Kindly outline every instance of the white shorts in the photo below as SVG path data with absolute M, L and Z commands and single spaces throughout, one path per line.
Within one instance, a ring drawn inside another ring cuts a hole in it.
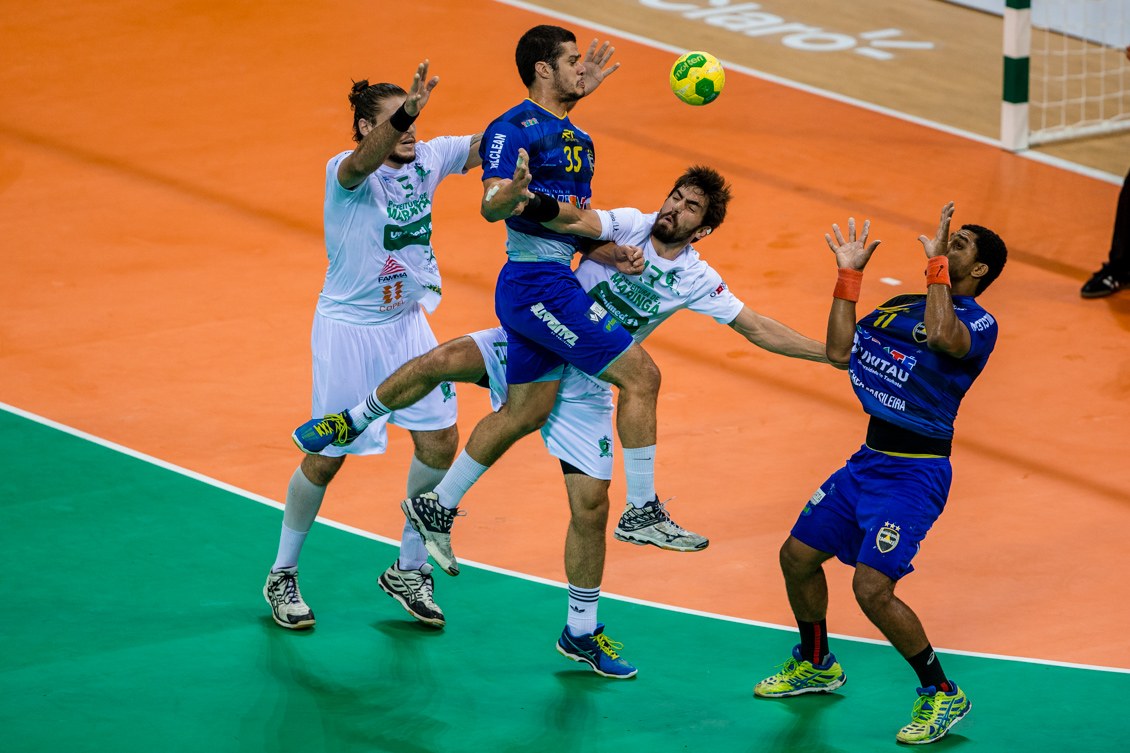
M 315 314 L 311 340 L 313 359 L 312 417 L 316 418 L 351 408 L 360 403 L 393 372 L 406 362 L 435 348 L 438 343 L 421 308 L 417 307 L 390 321 L 372 325 L 355 325 Z M 328 446 L 321 454 L 327 456 L 383 454 L 387 447 L 387 421 L 409 430 L 429 431 L 445 429 L 457 423 L 457 402 L 454 385 L 446 381 L 414 405 L 394 412 L 373 422 L 359 438 L 346 447 Z
M 611 388 L 608 384 L 568 365 L 564 369 L 556 403 L 540 433 L 551 455 L 576 467 L 589 476 L 604 480 L 612 479 L 615 436 L 613 429 L 613 404 Z M 505 403 L 507 387 L 505 373 L 507 337 L 501 327 L 472 333 L 468 335 L 476 342 L 483 357 L 490 386 L 492 407 L 497 410 Z

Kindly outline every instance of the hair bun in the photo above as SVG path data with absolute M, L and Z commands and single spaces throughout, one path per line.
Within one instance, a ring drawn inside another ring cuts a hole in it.
M 354 82 L 350 93 L 349 100 L 352 104 L 356 105 L 360 98 L 369 87 L 369 83 L 367 79 L 362 79 L 362 80 Z

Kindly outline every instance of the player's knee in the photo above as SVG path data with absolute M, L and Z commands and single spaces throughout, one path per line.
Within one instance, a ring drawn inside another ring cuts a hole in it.
M 415 372 L 418 376 L 431 382 L 439 382 L 447 380 L 455 367 L 453 355 L 442 346 L 417 357 L 414 364 Z
M 599 537 L 604 537 L 608 516 L 608 502 L 606 498 L 604 501 L 587 502 L 571 505 L 571 522 L 575 529 Z
M 870 615 L 881 610 L 890 602 L 893 597 L 894 582 L 876 571 L 863 570 L 857 567 L 852 583 L 853 591 L 857 602 L 866 614 Z
M 642 348 L 636 345 L 621 357 L 608 372 L 611 381 L 619 387 L 622 391 L 641 396 L 648 395 L 657 396 L 660 388 L 661 378 L 660 370 L 648 353 Z
M 308 481 L 317 486 L 325 487 L 331 482 L 344 462 L 345 457 L 329 457 L 318 455 L 308 455 L 302 460 L 301 469 Z
M 553 407 L 553 402 L 549 400 L 528 400 L 518 405 L 504 404 L 503 411 L 511 427 L 513 433 L 522 436 L 538 431 L 546 423 Z
M 415 456 L 424 464 L 433 468 L 449 468 L 453 462 L 458 451 L 459 436 L 457 424 L 445 429 L 426 432 L 413 432 L 413 437 L 415 444 Z
M 786 578 L 797 578 L 810 575 L 820 569 L 822 561 L 813 557 L 798 544 L 797 540 L 790 536 L 782 545 L 779 551 L 779 563 L 782 571 Z

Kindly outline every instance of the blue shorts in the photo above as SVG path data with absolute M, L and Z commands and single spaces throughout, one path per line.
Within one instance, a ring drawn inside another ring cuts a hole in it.
M 833 554 L 841 561 L 852 566 L 862 562 L 897 581 L 914 570 L 911 563 L 928 531 L 944 509 L 953 477 L 949 457 L 910 458 L 888 455 L 863 446 L 817 490 L 805 506 L 791 531 L 792 536 L 817 550 Z
M 632 337 L 600 304 L 589 298 L 569 266 L 555 262 L 521 262 L 507 261 L 499 274 L 495 295 L 496 313 L 509 339 L 506 374 L 509 385 L 536 381 L 552 370 L 567 363 L 593 376 L 599 375 L 634 343 Z

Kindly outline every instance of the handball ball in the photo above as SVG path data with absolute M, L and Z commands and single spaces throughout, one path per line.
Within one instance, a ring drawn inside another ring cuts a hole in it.
M 696 106 L 708 104 L 718 97 L 725 85 L 725 73 L 719 61 L 711 54 L 700 51 L 692 51 L 684 54 L 675 61 L 670 73 L 670 86 L 675 95 L 685 103 Z

